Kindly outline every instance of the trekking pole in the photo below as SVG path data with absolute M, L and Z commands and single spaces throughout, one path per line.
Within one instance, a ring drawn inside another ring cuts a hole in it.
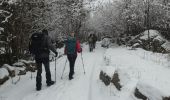
M 83 60 L 82 53 L 81 51 L 81 57 L 83 66 L 84 74 L 85 74 L 84 62 Z
M 64 73 L 67 62 L 67 57 L 66 60 L 63 71 L 61 76 L 61 80 L 63 77 L 63 73 Z
M 55 84 L 56 82 L 56 56 L 55 58 Z

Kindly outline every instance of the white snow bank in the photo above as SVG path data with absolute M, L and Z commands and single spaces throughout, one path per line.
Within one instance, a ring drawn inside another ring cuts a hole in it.
M 8 69 L 2 68 L 0 68 L 0 79 L 2 79 L 6 76 L 9 76 L 9 74 L 7 70 Z

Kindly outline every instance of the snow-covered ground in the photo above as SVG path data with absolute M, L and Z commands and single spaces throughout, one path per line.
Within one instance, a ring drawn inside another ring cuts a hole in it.
M 74 80 L 68 81 L 69 64 L 67 63 L 65 71 L 63 75 L 63 79 L 61 79 L 61 75 L 66 61 L 66 56 L 61 57 L 57 62 L 57 80 L 56 84 L 50 87 L 46 87 L 45 76 L 45 71 L 43 71 L 43 75 L 42 90 L 37 92 L 35 89 L 35 81 L 36 73 L 27 73 L 27 75 L 21 77 L 20 81 L 16 84 L 11 84 L 11 80 L 16 81 L 17 77 L 6 82 L 4 85 L 0 86 L 0 99 L 5 100 L 139 100 L 134 97 L 133 93 L 135 88 L 139 88 L 145 95 L 153 97 L 149 100 L 161 100 L 159 96 L 170 96 L 170 68 L 168 62 L 168 55 L 164 55 L 155 53 L 148 52 L 141 49 L 138 49 L 134 51 L 124 47 L 114 47 L 109 49 L 105 49 L 100 47 L 98 42 L 97 49 L 93 52 L 88 52 L 88 46 L 86 45 L 83 46 L 83 58 L 86 72 L 85 76 L 83 72 L 83 67 L 81 58 L 81 54 L 79 54 L 77 60 L 76 60 Z M 116 90 L 113 84 L 107 87 L 99 80 L 99 76 L 100 72 L 105 66 L 111 66 L 110 71 L 116 69 L 120 76 L 120 82 L 123 87 L 122 87 L 121 91 Z M 51 71 L 53 80 L 54 80 L 55 66 L 55 62 L 51 62 Z M 31 80 L 31 74 L 34 77 Z M 105 57 L 108 60 L 104 60 Z

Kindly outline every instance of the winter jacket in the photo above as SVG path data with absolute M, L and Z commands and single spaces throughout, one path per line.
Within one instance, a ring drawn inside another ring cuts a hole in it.
M 93 42 L 94 44 L 97 40 L 97 37 L 94 33 L 93 35 Z
M 42 47 L 46 47 L 43 53 L 40 54 L 35 56 L 37 58 L 48 58 L 49 56 L 50 50 L 57 55 L 58 55 L 57 51 L 55 49 L 54 44 L 53 46 L 51 38 L 47 35 L 45 35 L 43 41 L 42 45 L 45 45 Z
M 80 42 L 78 40 L 77 41 L 75 37 L 73 37 L 69 36 L 65 42 L 65 51 L 64 49 L 65 54 L 77 54 L 78 51 L 79 53 L 82 52 L 81 45 L 80 47 Z

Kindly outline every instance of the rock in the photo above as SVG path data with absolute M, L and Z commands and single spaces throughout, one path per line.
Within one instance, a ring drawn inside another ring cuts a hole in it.
M 144 100 L 162 100 L 163 96 L 165 95 L 164 92 L 163 92 L 158 89 L 157 88 L 157 87 L 151 85 L 153 84 L 145 83 L 143 81 L 139 81 L 136 87 L 135 94 L 135 96 L 139 98 L 139 97 L 143 99 Z
M 6 76 L 5 77 L 0 79 L 0 85 L 4 84 L 9 78 L 10 77 Z
M 137 99 L 147 100 L 147 97 L 140 92 L 139 89 L 136 88 L 135 91 L 134 96 L 135 94 L 135 97 L 139 98 Z
M 111 81 L 119 91 L 121 90 L 122 86 L 121 87 L 119 76 L 117 71 L 116 70 L 113 76 Z
M 100 80 L 102 80 L 106 86 L 110 85 L 111 79 L 111 77 L 110 77 L 105 73 L 102 71 L 100 73 Z
M 163 100 L 170 100 L 170 97 L 163 97 Z

